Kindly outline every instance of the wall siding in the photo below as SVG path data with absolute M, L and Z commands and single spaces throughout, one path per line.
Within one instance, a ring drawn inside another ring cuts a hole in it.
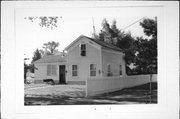
M 123 59 L 123 54 L 119 53 L 114 53 L 103 49 L 102 52 L 102 62 L 103 76 L 106 77 L 108 72 L 107 68 L 108 66 L 106 65 L 110 64 L 111 66 L 112 75 L 115 76 L 119 76 L 120 63 L 122 66 L 122 76 L 125 76 L 126 75 L 125 70 L 125 61 Z
M 67 58 L 68 64 L 68 71 L 67 75 L 68 77 L 68 81 L 86 81 L 88 77 L 89 79 L 90 77 L 90 64 L 96 64 L 96 77 L 99 77 L 100 75 L 98 71 L 99 70 L 101 70 L 101 64 L 100 66 L 101 58 L 101 53 L 100 49 L 95 48 L 97 47 L 94 43 L 94 46 L 90 45 L 89 41 L 87 39 L 83 39 L 81 40 L 75 44 L 74 43 L 73 49 L 69 50 L 68 51 L 67 56 L 68 60 Z M 80 49 L 79 44 L 81 44 L 82 43 L 86 43 L 86 56 L 80 56 Z M 78 76 L 72 76 L 72 65 L 78 65 Z
M 34 72 L 35 78 L 34 83 L 43 83 L 43 79 L 53 79 L 55 83 L 59 83 L 59 65 L 66 65 L 67 68 L 67 64 L 66 63 L 58 62 L 56 63 L 39 63 L 35 64 L 35 67 L 39 70 L 35 70 L 35 74 Z M 52 65 L 56 65 L 57 69 L 56 75 L 52 76 L 47 76 L 47 65 L 50 65 L 48 64 Z M 66 79 L 67 81 L 67 77 L 66 75 Z

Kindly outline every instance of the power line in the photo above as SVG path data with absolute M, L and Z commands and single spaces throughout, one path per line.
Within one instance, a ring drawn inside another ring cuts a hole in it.
M 127 26 L 119 30 L 124 30 L 129 27 L 135 24 L 145 18 L 146 17 L 144 17 L 140 19 Z

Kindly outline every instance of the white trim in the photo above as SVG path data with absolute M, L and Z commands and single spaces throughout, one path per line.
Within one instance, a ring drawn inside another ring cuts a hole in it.
M 74 77 L 78 77 L 79 76 L 78 73 L 79 75 L 78 71 L 79 73 L 78 69 L 78 65 L 76 64 L 72 64 L 71 67 L 71 76 Z M 74 72 L 73 68 L 73 65 L 76 65 L 77 67 L 77 71 L 76 69 L 77 73 L 77 76 L 73 76 L 73 70 Z
M 88 51 L 87 44 L 89 43 L 83 42 L 79 44 L 79 48 L 78 52 L 80 53 L 78 53 L 80 57 L 87 57 L 88 55 Z M 81 53 L 81 45 L 85 45 L 85 56 L 82 56 Z
M 100 50 L 100 49 L 103 49 L 103 50 L 111 53 L 114 53 L 114 54 L 125 54 L 123 52 L 120 51 L 116 51 L 112 49 L 112 50 L 111 49 L 107 49 L 102 47 L 101 45 L 99 45 L 99 44 L 87 38 L 86 36 L 82 35 L 80 36 L 69 45 L 64 50 L 67 51 L 68 50 L 71 51 L 74 48 L 70 49 L 70 47 L 72 47 L 74 43 L 74 44 L 83 38 L 85 38 L 86 40 L 85 43 L 89 44 L 94 47 Z M 76 44 L 74 47 L 80 44 Z M 95 44 L 95 45 L 92 45 L 92 44 Z M 88 41 L 88 42 L 87 42 Z M 69 49 L 70 49 L 70 50 Z
M 63 50 L 66 50 L 67 51 L 70 47 L 80 39 L 85 36 L 82 35 L 80 36 L 70 44 Z
M 88 40 L 88 44 L 89 44 L 99 50 L 101 49 L 101 45 L 100 45 L 95 42 L 88 39 L 86 40 Z
M 46 76 L 54 76 L 58 76 L 58 71 L 57 73 L 58 69 L 58 65 L 56 64 L 47 64 L 46 67 Z M 55 74 L 53 74 L 53 66 L 55 66 L 56 70 L 55 69 Z M 49 75 L 48 74 L 48 65 L 49 67 L 50 65 L 49 69 L 50 67 L 49 72 L 50 70 Z
M 84 38 L 86 38 L 86 40 L 83 39 L 81 39 L 82 37 L 76 40 L 75 42 L 73 42 L 73 44 L 72 43 L 70 47 L 68 47 L 68 52 L 72 51 L 74 47 L 78 46 L 79 47 L 80 43 L 77 43 L 79 40 L 82 40 L 83 44 L 88 44 L 96 48 L 96 49 L 100 50 L 101 49 L 101 46 L 98 44 L 88 39 L 88 38 L 85 37 Z M 86 51 L 87 51 L 87 48 L 86 48 Z M 75 44 L 76 42 L 77 44 Z M 72 47 L 71 49 L 70 47 Z M 93 45 L 93 44 L 95 44 Z M 74 45 L 74 46 L 73 46 Z M 67 49 L 66 50 L 67 50 Z M 67 54 L 68 54 L 68 53 Z
M 97 77 L 98 72 L 97 67 L 97 63 L 90 63 L 89 66 L 89 77 Z M 90 66 L 92 65 L 90 64 L 95 65 L 95 71 L 95 76 L 91 76 L 91 71 L 94 71 L 94 70 L 91 70 Z
M 113 76 L 112 67 L 111 69 L 112 65 L 111 63 L 107 63 L 107 77 L 109 77 Z M 110 75 L 109 76 L 109 74 L 110 74 Z
M 70 50 L 68 49 L 74 45 L 72 44 L 74 44 L 83 38 L 84 38 L 88 39 L 85 41 L 90 41 L 85 43 L 91 44 L 91 42 L 94 43 L 99 46 L 99 47 L 97 47 L 93 45 L 92 46 L 96 47 L 98 49 L 100 46 L 101 48 L 101 46 L 93 41 L 92 41 L 87 38 L 85 37 L 87 36 L 82 35 L 80 36 L 69 45 L 64 49 L 65 51 Z
M 50 63 L 38 63 L 34 65 L 46 65 L 50 64 L 59 65 L 67 65 L 69 63 L 65 62 L 54 62 Z

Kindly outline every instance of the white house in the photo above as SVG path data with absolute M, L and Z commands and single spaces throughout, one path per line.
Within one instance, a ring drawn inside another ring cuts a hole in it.
M 122 50 L 117 47 L 114 46 L 101 41 L 97 40 L 81 35 L 68 46 L 63 50 L 67 51 L 67 56 L 58 55 L 56 56 L 51 56 L 43 57 L 42 59 L 38 60 L 34 63 L 37 70 L 35 70 L 35 82 L 42 82 L 44 78 L 45 79 L 52 79 L 57 83 L 65 83 L 69 84 L 74 83 L 78 83 L 85 84 L 86 80 L 89 78 L 108 77 L 113 76 L 122 77 L 126 75 L 125 68 L 124 53 L 123 55 Z
M 35 72 L 34 76 L 35 78 L 34 83 L 43 83 L 43 80 L 50 79 L 51 79 L 56 83 L 65 83 L 65 67 L 67 66 L 66 55 L 49 55 L 51 56 L 46 56 L 34 62 L 35 68 Z

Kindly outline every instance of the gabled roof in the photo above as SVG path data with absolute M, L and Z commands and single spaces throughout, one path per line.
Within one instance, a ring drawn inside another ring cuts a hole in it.
M 97 43 L 99 45 L 103 48 L 111 50 L 119 51 L 122 52 L 122 49 L 119 48 L 115 46 L 102 41 L 91 38 L 83 35 L 80 36 L 68 46 L 64 49 L 67 50 L 69 48 L 76 42 L 82 38 L 83 38 L 83 37 L 88 39 L 92 41 L 93 42 Z
M 48 55 L 50 56 L 45 56 L 38 60 L 34 62 L 34 64 L 41 63 L 49 63 L 62 62 L 66 62 L 67 60 L 67 56 L 65 55 L 66 56 L 60 55 Z
M 98 40 L 91 38 L 90 38 L 86 36 L 83 36 L 98 44 L 104 48 L 105 48 L 117 51 L 121 51 L 122 53 L 122 49 L 119 48 L 111 44 Z

